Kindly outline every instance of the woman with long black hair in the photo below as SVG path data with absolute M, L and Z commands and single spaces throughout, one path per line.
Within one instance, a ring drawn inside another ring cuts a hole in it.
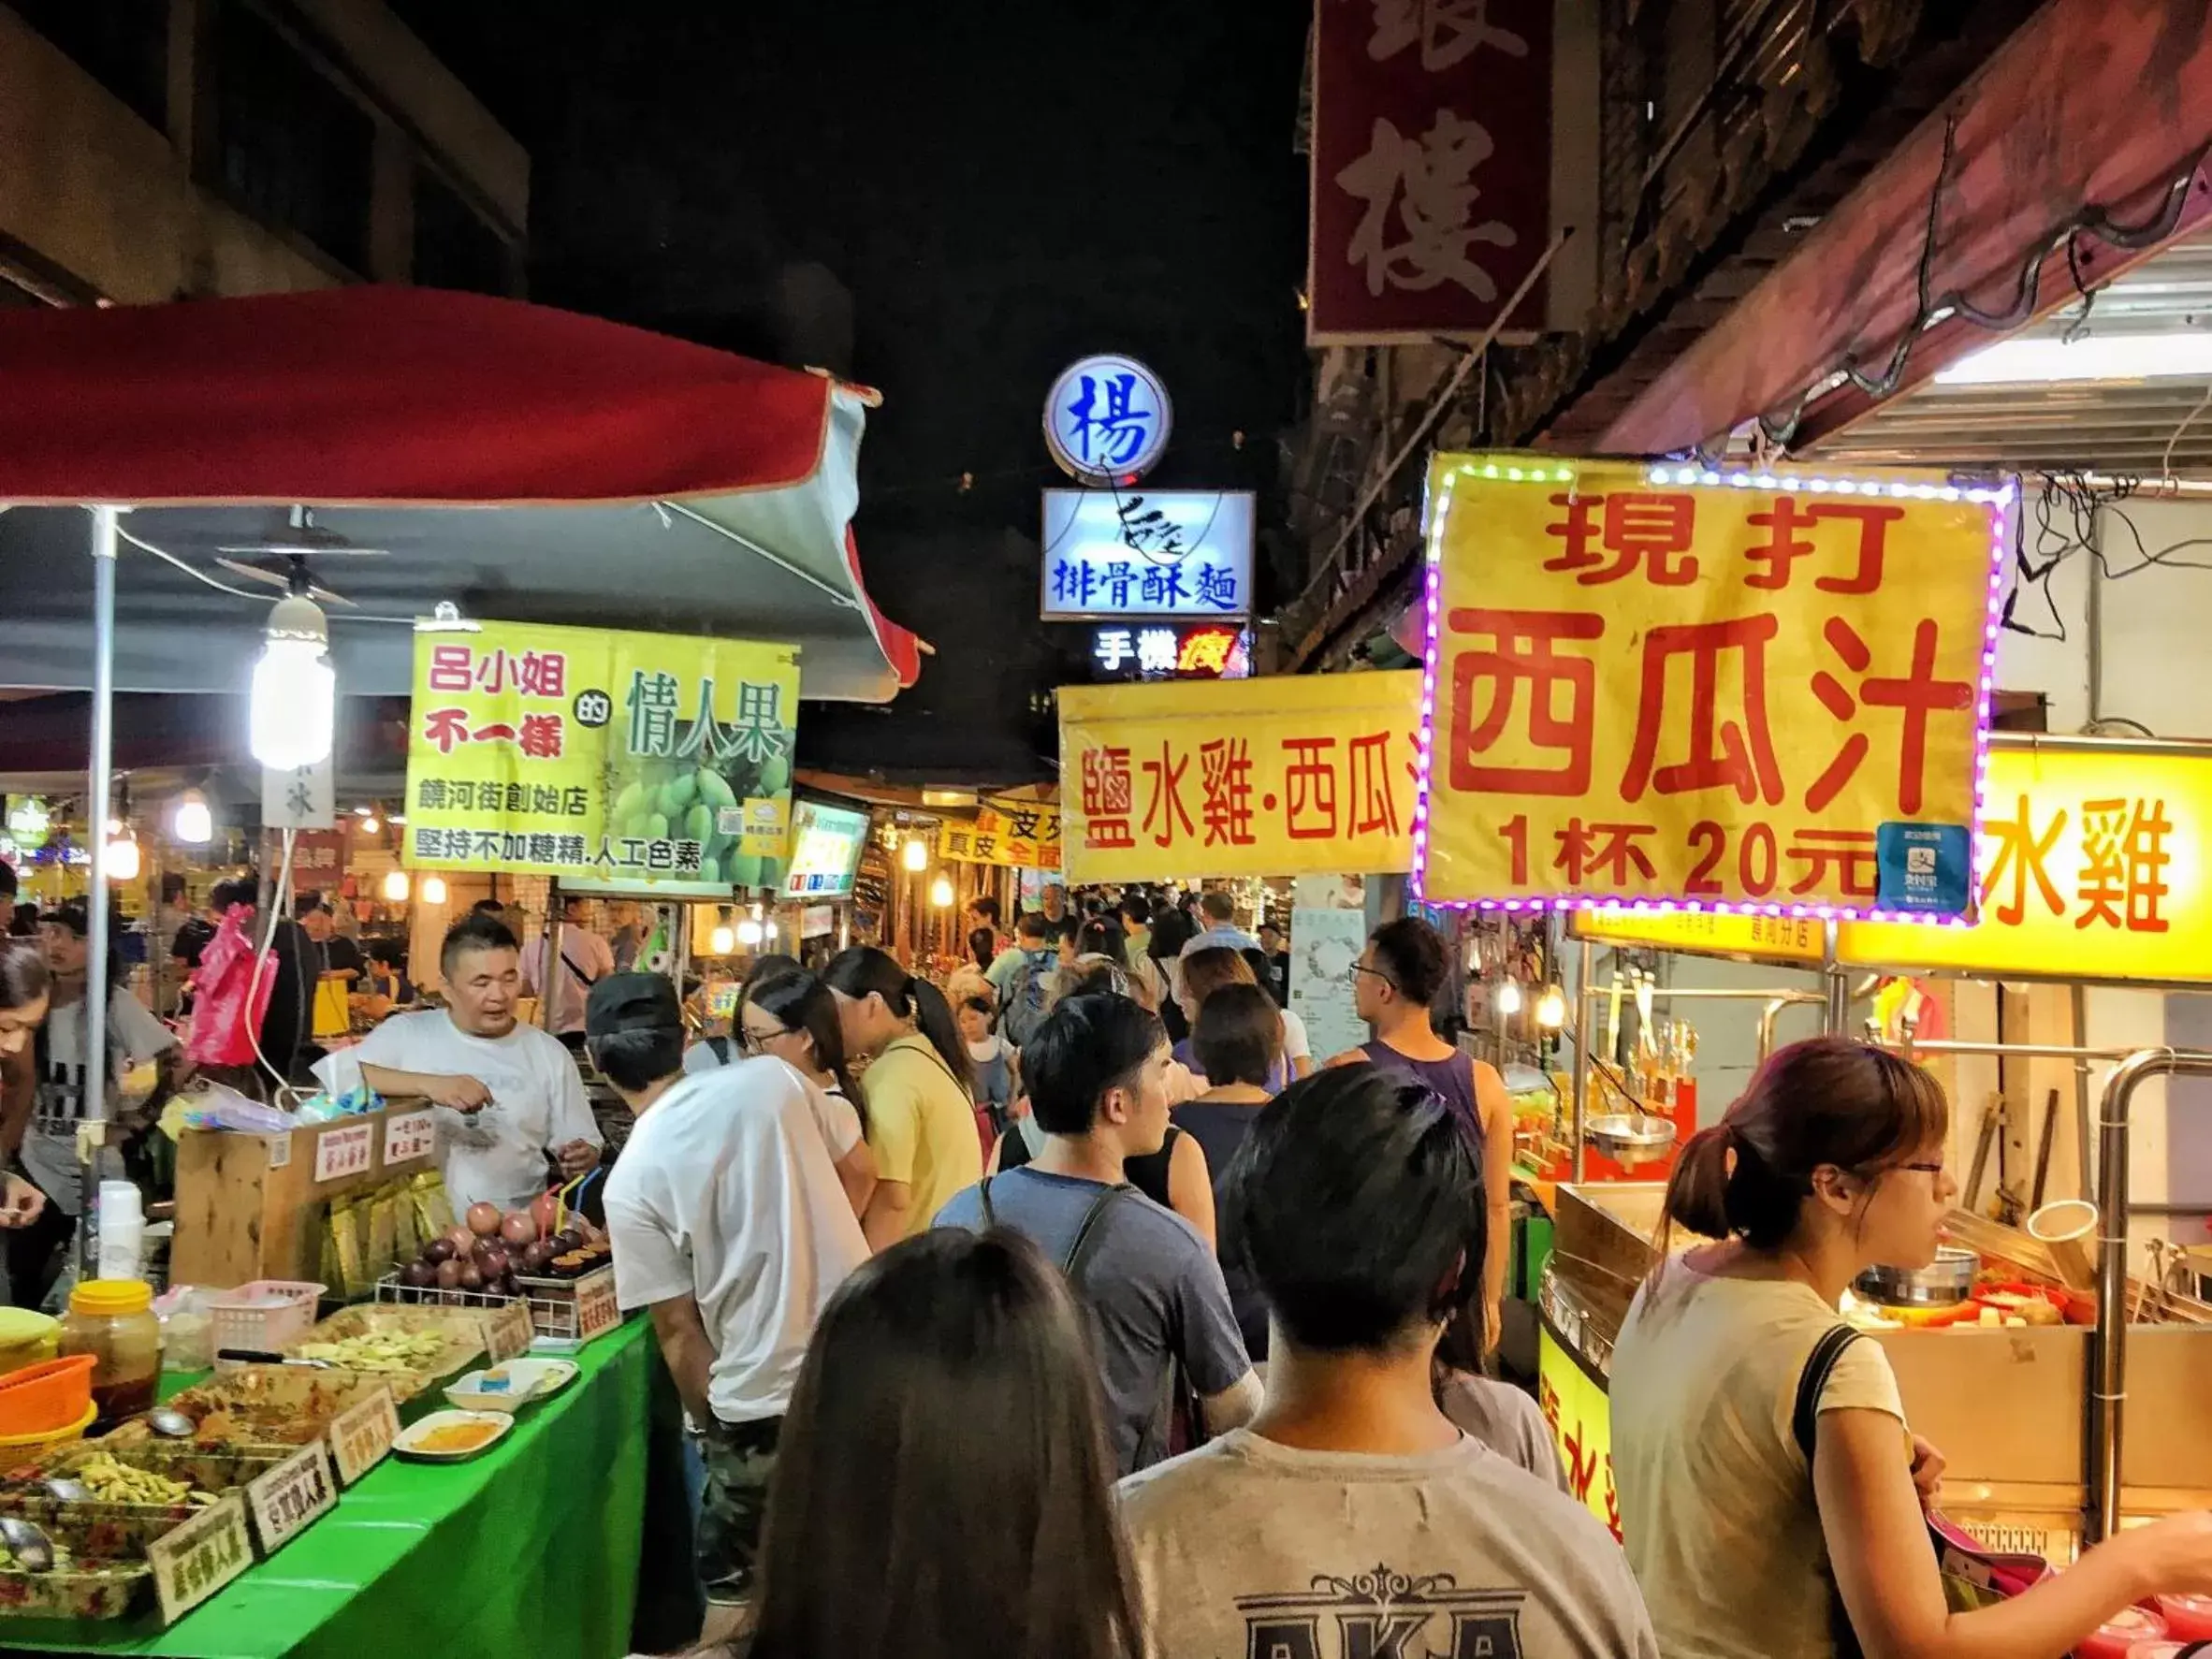
M 951 1229 L 905 1242 L 851 1274 L 821 1317 L 781 1433 L 762 1551 L 757 1619 L 748 1641 L 705 1651 L 693 1659 L 965 1659 L 977 1654 L 1081 1659 L 1141 1659 L 1143 1621 L 1126 1544 L 1111 1499 L 1112 1472 L 1086 1319 L 1062 1275 L 1020 1234 Z M 976 1455 L 977 1424 L 992 1424 L 989 1455 Z
M 975 1126 L 971 1073 L 965 1043 L 943 994 L 934 985 L 909 974 L 889 954 L 871 947 L 852 947 L 831 960 L 822 976 L 835 996 L 846 1052 L 868 1060 L 863 1078 L 868 1140 L 875 1155 L 879 1181 L 861 1221 L 872 1250 L 879 1250 L 929 1228 L 939 1208 L 956 1192 L 981 1179 L 982 1153 Z
M 779 1057 L 816 1085 L 822 1095 L 819 1107 L 840 1182 L 857 1216 L 865 1215 L 878 1180 L 874 1155 L 866 1139 L 867 1121 L 863 1093 L 848 1067 L 836 997 L 820 977 L 798 968 L 758 980 L 748 986 L 739 1006 L 737 1036 L 747 1053 Z M 840 1144 L 851 1147 L 841 1157 L 835 1151 Z

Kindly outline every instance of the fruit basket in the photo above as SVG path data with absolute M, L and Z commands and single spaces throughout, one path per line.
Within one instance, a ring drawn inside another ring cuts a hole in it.
M 583 1328 L 586 1315 L 597 1319 L 599 1303 L 613 1297 L 612 1265 L 600 1267 L 574 1278 L 517 1277 L 517 1288 L 529 1306 L 536 1336 L 547 1344 L 581 1346 L 589 1337 Z M 497 1293 L 411 1286 L 396 1272 L 377 1281 L 374 1305 L 402 1308 L 444 1308 L 486 1314 L 497 1311 L 516 1299 Z

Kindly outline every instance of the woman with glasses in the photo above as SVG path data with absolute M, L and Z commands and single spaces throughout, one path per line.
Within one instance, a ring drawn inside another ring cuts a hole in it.
M 1663 1202 L 1662 1265 L 1636 1295 L 1613 1351 L 1613 1375 L 1635 1380 L 1612 1398 L 1613 1464 L 1625 1551 L 1645 1596 L 1663 1659 L 1824 1659 L 1842 1652 L 1945 1659 L 2064 1654 L 2124 1608 L 2153 1594 L 2212 1590 L 2212 1516 L 2188 1513 L 2129 1532 L 2088 1552 L 2069 1570 L 1993 1608 L 1952 1613 L 1922 1514 L 1938 1491 L 1942 1456 L 1909 1432 L 1885 1350 L 1843 1326 L 1837 1310 L 1843 1290 L 1870 1265 L 1914 1269 L 1932 1263 L 1957 1186 L 1943 1169 L 1948 1107 L 1936 1079 L 1908 1059 L 1841 1038 L 1819 1038 L 1777 1050 L 1721 1121 L 1684 1144 Z M 1678 1224 L 1715 1243 L 1667 1258 L 1666 1230 Z
M 809 971 L 795 970 L 761 979 L 747 987 L 738 1005 L 735 1035 L 747 1055 L 769 1055 L 785 1062 L 816 1085 L 823 1097 L 829 1130 L 847 1123 L 860 1137 L 837 1163 L 838 1178 L 858 1216 L 865 1212 L 878 1182 L 877 1166 L 866 1134 L 867 1124 L 864 1099 L 848 1068 L 836 1000 L 828 986 Z M 842 1131 L 829 1134 L 832 1148 L 851 1139 Z

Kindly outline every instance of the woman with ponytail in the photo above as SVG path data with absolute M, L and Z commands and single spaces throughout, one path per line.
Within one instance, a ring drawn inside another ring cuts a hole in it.
M 882 951 L 856 946 L 835 956 L 822 974 L 834 994 L 846 1051 L 869 1062 L 862 1077 L 868 1141 L 875 1155 L 879 1180 L 860 1220 L 872 1251 L 927 1230 L 946 1199 L 981 1179 L 982 1158 L 973 1109 L 971 1073 L 965 1045 L 946 998 L 935 985 L 909 974 Z
M 1880 1659 L 2059 1659 L 2118 1610 L 2156 1592 L 2212 1593 L 2212 1515 L 2181 1515 L 2130 1532 L 2087 1553 L 2071 1570 L 1996 1608 L 1951 1613 L 1922 1513 L 1937 1493 L 1943 1458 L 1906 1429 L 1897 1383 L 1881 1345 L 1844 1331 L 1837 1310 L 1842 1291 L 1870 1265 L 1919 1269 L 1933 1261 L 1956 1186 L 1944 1168 L 1948 1108 L 1937 1081 L 1910 1060 L 1841 1038 L 1820 1038 L 1777 1050 L 1722 1119 L 1685 1143 L 1664 1199 L 1661 1251 L 1677 1225 L 1714 1242 L 1663 1261 L 1634 1300 L 1612 1355 L 1612 1460 L 1624 1546 L 1650 1611 L 1663 1659 L 1823 1659 L 1863 1652 Z

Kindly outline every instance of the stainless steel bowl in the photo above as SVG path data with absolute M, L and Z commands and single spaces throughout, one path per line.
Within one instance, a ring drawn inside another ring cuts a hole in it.
M 1882 1266 L 1871 1267 L 1857 1277 L 1853 1288 L 1861 1298 L 1878 1304 L 1911 1307 L 1939 1307 L 1955 1305 L 1970 1298 L 1982 1261 L 1977 1252 L 1955 1245 L 1941 1245 L 1931 1266 L 1912 1271 Z
M 1600 1153 L 1627 1168 L 1663 1159 L 1673 1145 L 1679 1132 L 1672 1119 L 1620 1113 L 1595 1115 L 1585 1123 L 1585 1135 Z

